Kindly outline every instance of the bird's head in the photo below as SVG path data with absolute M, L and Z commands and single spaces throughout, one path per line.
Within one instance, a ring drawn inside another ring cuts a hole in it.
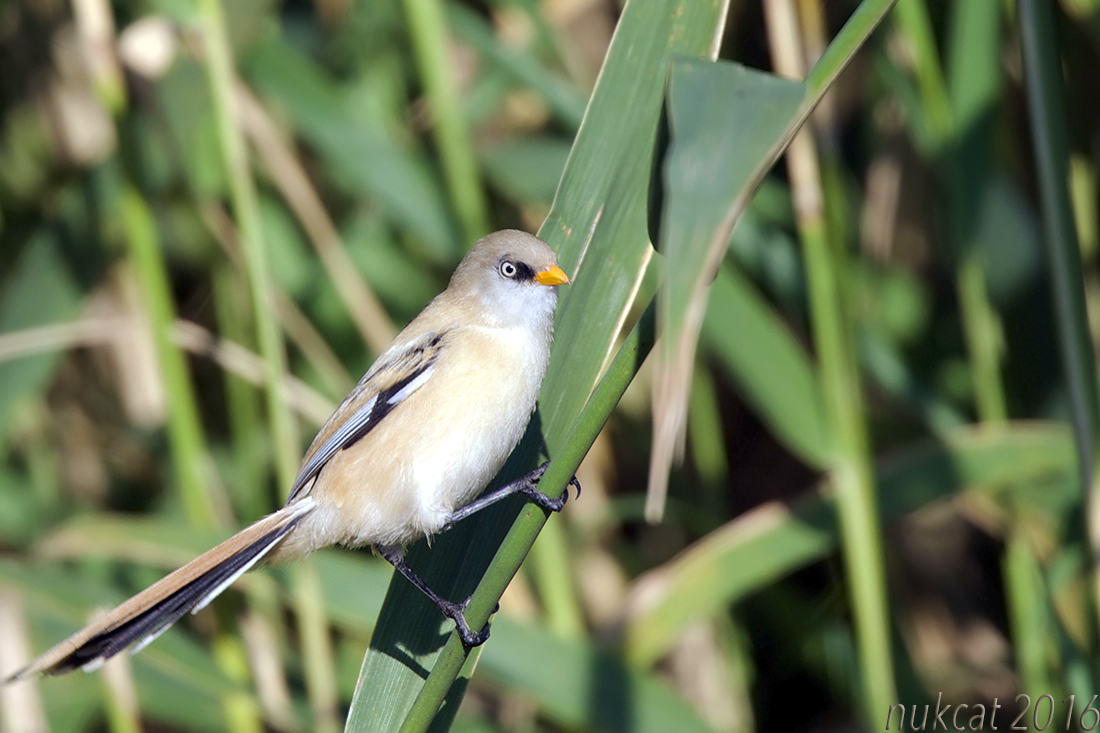
M 486 317 L 497 326 L 528 326 L 532 328 L 550 329 L 557 300 L 556 286 L 570 282 L 564 271 L 558 266 L 555 253 L 546 243 L 534 236 L 518 230 L 502 230 L 488 235 L 477 241 L 454 273 L 449 290 L 456 290 L 464 299 L 469 298 L 485 311 Z

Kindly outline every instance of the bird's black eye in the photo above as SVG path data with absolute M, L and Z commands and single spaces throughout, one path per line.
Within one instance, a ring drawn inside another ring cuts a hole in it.
M 516 265 L 510 261 L 506 260 L 500 263 L 499 270 L 504 277 L 511 279 L 515 278 L 518 272 L 518 269 Z

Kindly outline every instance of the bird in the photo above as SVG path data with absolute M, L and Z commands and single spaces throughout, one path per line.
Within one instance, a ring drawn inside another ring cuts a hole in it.
M 549 497 L 536 488 L 546 465 L 474 501 L 500 469 L 521 438 L 532 415 L 549 360 L 558 285 L 571 283 L 549 245 L 525 231 L 502 230 L 478 239 L 458 265 L 447 286 L 394 339 L 321 428 L 306 453 L 285 505 L 138 593 L 8 677 L 8 682 L 42 674 L 60 674 L 80 668 L 90 672 L 124 649 L 137 653 L 188 612 L 198 612 L 257 563 L 285 563 L 327 546 L 372 547 L 452 618 L 466 647 L 478 646 L 488 638 L 488 626 L 475 633 L 464 619 L 465 602 L 452 602 L 436 594 L 403 560 L 404 547 L 422 537 L 429 537 L 507 495 L 522 494 L 548 511 L 559 511 L 568 497 L 569 484 L 560 497 Z

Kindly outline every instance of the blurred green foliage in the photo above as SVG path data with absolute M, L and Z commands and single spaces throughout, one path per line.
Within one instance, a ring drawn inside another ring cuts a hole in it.
M 462 673 L 453 730 L 817 730 L 879 726 L 886 713 L 868 705 L 868 676 L 896 679 L 897 702 L 1006 703 L 1019 692 L 1089 701 L 1100 678 L 1096 581 L 1089 508 L 1078 467 L 1093 460 L 1072 415 L 1096 409 L 1063 370 L 1060 347 L 1098 305 L 1099 9 L 1095 2 L 1037 3 L 1055 14 L 1055 35 L 1036 41 L 1061 69 L 1060 82 L 1025 82 L 1036 51 L 1022 45 L 1017 3 L 900 1 L 804 127 L 814 140 L 821 219 L 809 222 L 795 173 L 777 168 L 764 180 L 733 231 L 716 274 L 650 253 L 642 198 L 651 187 L 663 72 L 634 73 L 665 20 L 609 0 L 428 2 L 447 43 L 416 51 L 411 1 L 274 3 L 252 0 L 224 5 L 245 137 L 272 283 L 271 303 L 288 353 L 287 400 L 305 440 L 392 334 L 444 286 L 482 212 L 492 226 L 542 232 L 584 276 L 563 316 L 544 415 L 555 451 L 587 397 L 621 322 L 628 330 L 655 289 L 660 270 L 707 281 L 709 300 L 692 366 L 685 463 L 673 469 L 664 522 L 645 524 L 642 497 L 651 446 L 651 369 L 642 369 L 579 471 L 585 495 L 551 523 L 507 594 L 474 674 Z M 94 609 L 116 603 L 283 500 L 261 386 L 263 367 L 223 151 L 202 8 L 181 2 L 12 0 L 0 6 L 0 593 L 0 660 L 13 667 L 78 628 Z M 342 725 L 378 614 L 403 621 L 388 566 L 365 552 L 325 551 L 307 568 L 251 573 L 215 607 L 182 624 L 110 675 L 74 675 L 6 688 L 0 696 L 0 729 L 30 730 L 43 714 L 50 730 L 332 730 Z M 884 669 L 868 669 L 843 510 L 844 475 L 822 362 L 820 275 L 806 246 L 823 241 L 835 280 L 844 378 L 854 385 L 878 509 L 870 530 L 882 539 L 891 645 Z M 1038 176 L 1037 141 L 1060 137 L 1079 282 L 1050 285 L 1047 199 L 1059 187 Z M 719 57 L 770 71 L 778 42 L 760 2 L 735 2 L 722 27 Z M 797 2 L 804 58 L 814 61 L 860 4 Z M 723 128 L 696 153 L 724 164 L 733 154 L 766 161 L 768 152 Z M 660 41 L 702 57 L 713 29 L 699 25 Z M 462 527 L 436 543 L 443 565 L 467 560 Z M 1076 313 L 1052 307 L 1058 286 L 1084 289 Z M 1064 106 L 1065 125 L 1048 127 L 1027 102 Z M 458 105 L 449 108 L 430 76 L 444 74 Z M 154 298 L 169 307 L 158 352 Z M 207 505 L 216 526 L 203 526 L 184 508 Z M 646 108 L 630 106 L 629 85 L 645 86 Z M 717 2 L 677 19 L 718 16 Z M 599 77 L 609 46 L 621 65 Z M 188 400 L 198 408 L 194 425 L 179 417 Z M 164 365 L 175 358 L 187 367 L 181 381 Z M 644 62 L 665 69 L 666 47 Z M 585 108 L 599 78 L 606 96 Z M 355 292 L 382 306 L 359 311 Z M 160 258 L 140 260 L 138 238 Z

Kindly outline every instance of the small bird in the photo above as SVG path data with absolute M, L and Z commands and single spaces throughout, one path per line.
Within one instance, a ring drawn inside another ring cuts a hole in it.
M 463 616 L 466 603 L 451 602 L 434 593 L 403 560 L 404 545 L 434 533 L 508 495 L 522 493 L 547 510 L 559 511 L 569 494 L 550 498 L 535 488 L 545 466 L 471 503 L 503 466 L 520 439 L 534 409 L 549 358 L 558 285 L 570 283 L 548 244 L 525 232 L 505 229 L 478 240 L 458 266 L 447 287 L 392 341 L 320 430 L 308 450 L 284 508 L 263 518 L 126 601 L 9 677 L 8 682 L 39 673 L 60 674 L 80 667 L 89 672 L 132 644 L 135 654 L 185 614 L 203 608 L 257 562 L 287 562 L 329 545 L 372 546 L 453 619 L 466 646 L 477 646 L 488 638 L 488 628 L 473 633 Z

